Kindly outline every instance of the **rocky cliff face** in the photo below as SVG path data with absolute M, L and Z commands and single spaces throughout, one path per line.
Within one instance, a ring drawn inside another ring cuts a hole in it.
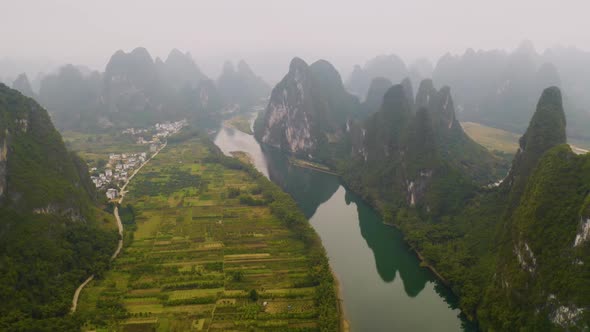
M 182 118 L 195 119 L 200 123 L 209 122 L 216 112 L 220 113 L 223 103 L 215 85 L 200 70 L 189 53 L 183 53 L 175 49 L 171 51 L 165 61 L 158 58 L 154 61 L 145 48 L 137 48 L 129 53 L 119 51 L 114 54 L 105 70 L 101 100 L 101 107 L 105 117 L 111 125 L 122 126 L 150 125 L 156 122 Z
M 411 90 L 411 83 L 408 79 L 404 84 L 393 85 L 385 95 L 380 110 L 362 122 L 352 123 L 350 131 L 351 152 L 352 161 L 345 173 L 345 177 L 352 187 L 366 194 L 370 199 L 385 202 L 394 206 L 419 207 L 434 215 L 440 214 L 442 210 L 459 208 L 456 203 L 470 190 L 474 188 L 476 183 L 484 184 L 495 176 L 494 171 L 500 164 L 489 152 L 466 136 L 456 118 L 452 97 L 448 86 L 436 91 L 431 80 L 422 80 L 415 102 Z M 454 186 L 462 189 L 450 188 Z
M 566 143 L 566 122 L 561 93 L 557 87 L 552 87 L 544 90 L 528 128 L 524 135 L 519 139 L 519 148 L 516 155 L 510 172 L 503 184 L 503 188 L 508 188 L 518 196 L 524 189 L 526 178 L 532 171 L 543 154 L 550 149 L 555 146 Z
M 0 325 L 3 330 L 13 331 L 18 330 L 36 331 L 45 330 L 78 330 L 69 320 L 60 320 L 70 312 L 72 295 L 80 281 L 92 274 L 100 274 L 106 269 L 117 242 L 118 233 L 109 227 L 107 214 L 96 207 L 93 201 L 95 191 L 84 162 L 67 151 L 60 135 L 54 128 L 47 112 L 34 101 L 0 83 L 0 262 L 0 287 L 3 297 L 0 307 Z
M 524 326 L 540 330 L 554 329 L 577 330 L 587 330 L 590 304 L 590 288 L 586 284 L 590 269 L 585 263 L 590 257 L 590 248 L 586 240 L 587 236 L 590 178 L 587 174 L 590 167 L 590 155 L 575 155 L 565 143 L 565 118 L 560 90 L 553 87 L 544 90 L 529 126 L 520 141 L 520 147 L 509 175 L 500 190 L 506 191 L 509 202 L 498 235 L 498 261 L 494 278 L 485 295 L 481 312 L 483 317 L 491 322 L 492 327 L 501 329 L 510 326 Z
M 0 137 L 0 207 L 9 207 L 23 212 L 46 211 L 49 206 L 52 214 L 66 214 L 77 219 L 83 218 L 91 198 L 84 188 L 89 181 L 88 172 L 79 172 L 75 162 L 67 151 L 59 134 L 52 125 L 47 112 L 34 101 L 3 85 L 0 85 Z
M 71 65 L 62 66 L 57 73 L 45 76 L 42 80 L 38 100 L 50 113 L 55 124 L 59 129 L 91 131 L 113 127 L 122 128 L 152 125 L 157 122 L 186 118 L 200 124 L 218 122 L 224 106 L 234 105 L 251 106 L 267 96 L 270 89 L 262 79 L 255 75 L 248 65 L 241 60 L 236 69 L 230 63 L 226 66 L 223 75 L 217 83 L 207 78 L 200 70 L 189 53 L 183 53 L 176 49 L 172 50 L 164 61 L 159 58 L 153 59 L 146 49 L 139 47 L 128 53 L 120 50 L 112 55 L 103 73 L 95 72 Z
M 266 110 L 260 116 L 255 127 L 255 135 L 262 143 L 279 148 L 286 152 L 298 154 L 313 158 L 315 153 L 327 144 L 335 143 L 342 139 L 347 119 L 358 112 L 360 106 L 358 100 L 345 91 L 339 74 L 328 62 L 320 60 L 310 66 L 301 59 L 295 58 L 291 62 L 288 74 L 283 79 L 273 90 Z
M 366 116 L 370 115 L 378 111 L 382 105 L 383 99 L 387 91 L 392 87 L 393 83 L 389 79 L 381 77 L 376 77 L 378 78 L 373 79 L 371 83 L 368 91 L 362 106 L 364 113 L 366 113 L 362 115 Z
M 117 51 L 111 58 L 106 67 L 104 74 L 102 100 L 109 112 L 141 112 L 147 109 L 151 110 L 160 108 L 162 102 L 158 97 L 158 91 L 161 87 L 161 81 L 153 59 L 145 48 L 137 48 L 128 54 L 122 51 Z

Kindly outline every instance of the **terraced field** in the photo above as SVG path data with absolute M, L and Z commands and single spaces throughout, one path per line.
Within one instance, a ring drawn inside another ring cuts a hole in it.
M 230 161 L 212 151 L 211 145 L 197 137 L 186 142 L 168 146 L 139 173 L 130 184 L 127 203 L 120 211 L 126 231 L 124 250 L 111 270 L 102 279 L 93 281 L 80 297 L 79 313 L 87 322 L 87 330 L 154 331 L 218 331 L 239 330 L 308 331 L 337 329 L 339 316 L 333 282 L 325 256 L 316 235 L 307 224 L 300 224 L 301 217 L 294 204 L 287 195 L 274 189 L 274 185 L 242 164 Z

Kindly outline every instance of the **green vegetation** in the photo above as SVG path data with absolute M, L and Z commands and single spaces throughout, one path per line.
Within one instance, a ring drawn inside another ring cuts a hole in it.
M 233 151 L 229 153 L 235 158 L 246 164 L 251 164 L 253 163 L 252 158 L 248 153 L 241 151 Z
M 495 128 L 472 122 L 462 122 L 461 125 L 468 136 L 491 151 L 499 151 L 508 154 L 512 154 L 516 153 L 518 146 L 519 135 L 500 129 Z
M 115 131 L 96 134 L 91 134 L 74 131 L 64 131 L 62 134 L 66 145 L 70 150 L 75 151 L 90 165 L 93 167 L 103 168 L 108 161 L 108 157 L 109 153 L 135 153 L 148 152 L 149 145 L 138 145 L 134 139 L 130 136 L 124 135 L 119 131 Z
M 91 274 L 99 276 L 109 267 L 109 259 L 115 249 L 118 237 L 113 217 L 96 207 L 96 195 L 85 164 L 78 156 L 67 151 L 60 135 L 54 128 L 46 111 L 32 100 L 0 84 L 0 290 L 3 299 L 0 305 L 0 331 L 69 331 L 79 329 L 80 321 L 75 317 L 67 316 L 76 287 Z
M 237 115 L 226 121 L 227 124 L 236 129 L 242 132 L 247 134 L 252 135 L 254 134 L 251 127 L 250 122 L 249 115 L 247 114 L 239 114 L 241 115 Z
M 499 187 L 473 186 L 473 178 L 457 171 L 457 167 L 441 158 L 450 147 L 440 153 L 440 145 L 433 158 L 429 160 L 429 131 L 423 128 L 414 132 L 419 134 L 415 144 L 406 152 L 407 162 L 386 158 L 380 168 L 364 168 L 363 182 L 354 182 L 355 166 L 345 172 L 345 180 L 378 207 L 384 216 L 385 221 L 396 225 L 404 232 L 406 239 L 421 255 L 425 264 L 433 268 L 460 298 L 460 307 L 471 318 L 477 317 L 481 328 L 485 330 L 529 330 L 542 331 L 558 329 L 583 330 L 588 328 L 589 313 L 583 309 L 589 306 L 590 288 L 587 284 L 590 272 L 585 262 L 590 255 L 588 242 L 573 246 L 589 215 L 590 168 L 590 155 L 576 156 L 565 143 L 565 121 L 560 92 L 557 88 L 549 88 L 544 91 L 526 134 L 519 140 L 520 151 L 516 155 L 510 172 Z M 413 174 L 411 164 L 424 175 L 411 186 L 400 180 L 400 174 Z M 558 314 L 564 310 L 573 314 L 564 319 Z M 424 169 L 434 170 L 429 178 Z M 421 158 L 412 159 L 414 153 Z
M 249 165 L 223 155 L 208 139 L 195 137 L 168 146 L 142 170 L 130 184 L 125 215 L 127 233 L 124 251 L 104 278 L 91 282 L 81 295 L 78 314 L 86 323 L 86 328 L 131 331 L 138 329 L 164 331 L 187 330 L 218 331 L 227 330 L 333 331 L 338 329 L 339 316 L 333 278 L 320 240 L 291 198 Z
M 315 155 L 314 160 L 326 161 L 332 154 L 332 143 L 341 140 L 342 132 L 349 118 L 359 116 L 361 107 L 359 100 L 354 96 L 347 92 L 342 83 L 340 75 L 330 63 L 324 60 L 319 60 L 310 65 L 298 57 L 291 61 L 288 74 L 276 85 L 271 95 L 269 104 L 265 111 L 260 113 L 254 124 L 254 136 L 261 142 L 274 146 L 303 158 L 307 158 L 311 154 Z M 285 126 L 291 126 L 288 131 Z
M 328 167 L 328 166 L 318 163 L 306 160 L 295 158 L 290 158 L 289 161 L 292 164 L 299 167 L 304 168 L 312 169 L 317 171 L 335 175 L 337 174 Z

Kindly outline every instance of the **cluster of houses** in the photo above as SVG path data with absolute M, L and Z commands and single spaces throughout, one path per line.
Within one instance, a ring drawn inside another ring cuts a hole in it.
M 103 170 L 99 170 L 95 167 L 90 169 L 92 181 L 98 189 L 106 189 L 106 195 L 109 200 L 115 200 L 119 195 L 118 190 L 128 179 L 135 169 L 139 168 L 148 158 L 148 152 L 143 152 L 139 153 L 110 153 L 108 162 Z M 188 124 L 187 119 L 175 122 L 158 123 L 153 127 L 147 129 L 135 128 L 128 128 L 122 131 L 123 134 L 130 135 L 137 139 L 137 144 L 149 144 L 149 154 L 155 153 L 161 146 L 163 141 L 168 137 L 179 132 L 182 128 Z M 151 136 L 150 140 L 145 139 Z
M 146 151 L 141 153 L 125 153 L 119 154 L 111 153 L 109 156 L 109 160 L 103 172 L 96 174 L 97 170 L 96 168 L 92 168 L 91 170 L 95 175 L 90 176 L 97 189 L 102 189 L 113 186 L 117 186 L 118 187 L 125 183 L 134 170 L 141 166 L 148 158 Z M 117 189 L 109 188 L 106 193 L 108 199 L 115 199 L 118 195 Z
M 123 134 L 129 135 L 133 136 L 136 140 L 137 144 L 150 144 L 150 151 L 154 152 L 160 142 L 167 137 L 179 132 L 182 128 L 188 124 L 187 120 L 186 119 L 174 122 L 170 122 L 158 123 L 153 127 L 146 129 L 128 128 L 122 131 Z

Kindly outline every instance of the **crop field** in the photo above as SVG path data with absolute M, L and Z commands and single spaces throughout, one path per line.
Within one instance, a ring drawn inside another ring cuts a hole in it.
M 316 265 L 310 258 L 311 254 L 304 241 L 272 213 L 264 192 L 248 172 L 207 161 L 211 152 L 198 138 L 186 142 L 168 146 L 133 179 L 124 203 L 122 215 L 126 230 L 124 251 L 103 278 L 94 281 L 82 292 L 78 311 L 87 320 L 86 329 L 100 331 L 229 331 L 247 330 L 314 331 L 320 328 L 320 305 L 317 300 L 319 283 L 311 276 Z M 331 288 L 329 294 L 333 294 L 333 282 Z M 329 305 L 336 307 L 335 301 Z
M 150 145 L 138 145 L 132 138 L 123 136 L 119 132 L 104 134 L 90 134 L 71 131 L 61 132 L 66 145 L 70 150 L 75 151 L 92 166 L 97 166 L 101 163 L 107 163 L 109 153 L 134 153 L 147 152 Z

